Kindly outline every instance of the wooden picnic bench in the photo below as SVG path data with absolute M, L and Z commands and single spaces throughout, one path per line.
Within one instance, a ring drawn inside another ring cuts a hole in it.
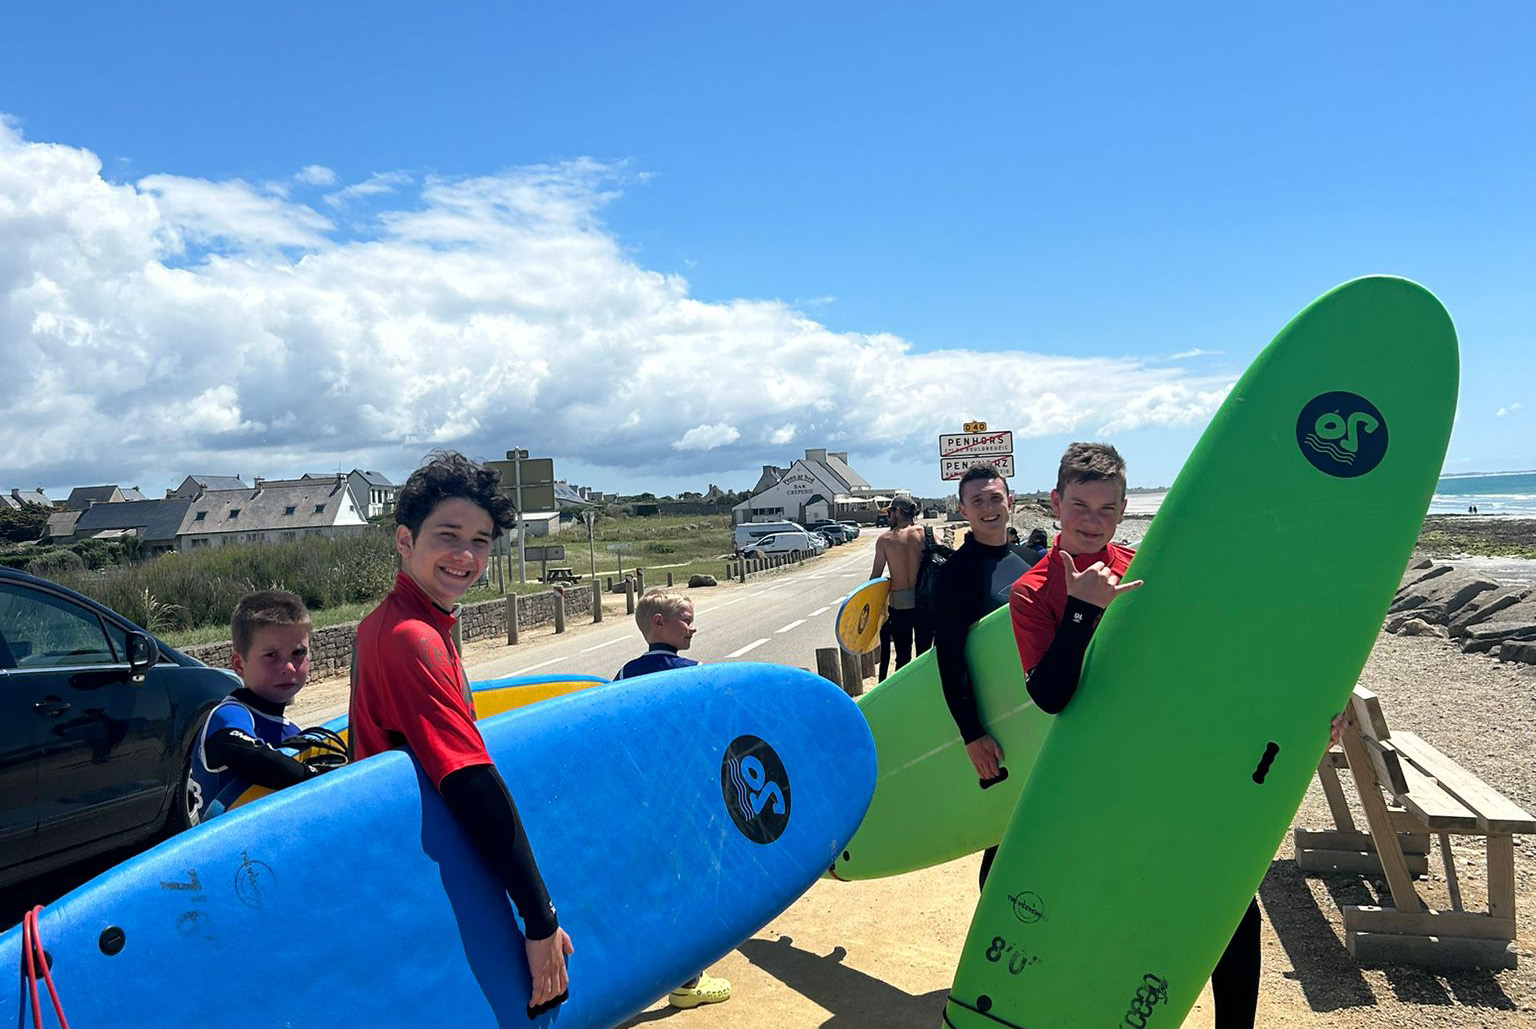
M 1390 731 L 1375 693 L 1355 687 L 1340 745 L 1329 748 L 1317 771 L 1335 826 L 1332 830 L 1294 830 L 1297 865 L 1307 872 L 1351 872 L 1385 877 L 1393 906 L 1341 905 L 1346 947 L 1362 963 L 1399 963 L 1443 967 L 1517 968 L 1513 835 L 1536 833 L 1536 818 L 1411 731 Z M 1486 849 L 1486 910 L 1467 910 L 1450 845 L 1450 835 L 1483 836 Z M 1437 837 L 1452 910 L 1432 910 L 1420 898 L 1413 880 L 1428 874 L 1430 835 Z M 1367 825 L 1365 833 L 1356 828 L 1338 773 L 1347 769 L 1353 778 Z
M 574 572 L 572 568 L 567 566 L 553 566 L 548 568 L 541 580 L 548 584 L 563 583 L 575 584 L 580 582 L 582 577 Z

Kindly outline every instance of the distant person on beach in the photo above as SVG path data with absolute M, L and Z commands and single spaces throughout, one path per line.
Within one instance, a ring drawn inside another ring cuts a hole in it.
M 681 656 L 681 651 L 688 649 L 695 631 L 693 606 L 689 597 L 681 593 L 659 588 L 648 590 L 637 602 L 635 615 L 637 624 L 647 645 L 647 652 L 625 664 L 614 677 L 616 682 L 667 670 L 696 666 L 700 662 Z M 731 983 L 723 978 L 702 973 L 670 992 L 668 1002 L 672 1007 L 684 1009 L 723 1002 L 731 998 Z
M 415 756 L 485 865 L 499 879 L 525 923 L 525 956 L 531 980 L 530 1014 L 564 1001 L 569 984 L 565 959 L 575 948 L 556 916 L 515 803 L 488 752 L 477 726 L 468 681 L 451 635 L 457 602 L 485 571 L 492 542 L 516 521 L 511 503 L 499 491 L 499 476 L 456 453 L 440 452 L 411 474 L 397 496 L 395 546 L 402 563 L 391 592 L 357 627 L 349 716 L 350 738 L 354 759 L 403 748 Z
M 916 606 L 916 580 L 924 549 L 925 533 L 916 523 L 919 507 L 909 494 L 896 494 L 890 505 L 890 528 L 877 539 L 871 578 L 889 575 L 890 583 L 887 620 L 882 628 L 879 680 L 883 681 L 889 673 L 891 649 L 895 651 L 897 670 L 909 662 L 915 654 L 922 654 L 932 644 L 933 629 L 927 614 Z
M 976 464 L 967 470 L 958 484 L 959 510 L 970 526 L 965 540 L 940 570 L 934 645 L 944 696 L 978 778 L 984 781 L 998 778 L 1004 753 L 982 724 L 965 653 L 965 641 L 973 623 L 1006 604 L 1014 582 L 1029 570 L 1029 562 L 1007 546 L 1008 520 L 1012 505 L 1007 484 L 994 464 Z M 997 850 L 992 846 L 983 855 L 980 878 L 983 884 Z
M 1087 645 L 1106 607 L 1119 596 L 1141 587 L 1142 581 L 1120 581 L 1135 551 L 1111 542 L 1126 510 L 1125 462 L 1111 445 L 1098 443 L 1073 443 L 1063 453 L 1050 503 L 1062 529 L 1046 557 L 1014 585 L 1009 603 L 1021 666 L 1028 672 L 1027 692 L 1044 713 L 1062 712 L 1076 692 Z M 1255 1021 L 1260 971 L 1260 914 L 1256 898 L 1248 907 L 1212 975 L 1216 1029 L 1251 1029 Z M 1335 738 L 1341 719 L 1334 719 Z
M 310 614 L 300 598 L 292 593 L 273 590 L 247 594 L 237 603 L 231 621 L 232 655 L 230 665 L 243 683 L 208 714 L 192 756 L 186 786 L 188 824 L 197 825 L 225 812 L 253 786 L 279 791 L 320 774 L 328 765 L 312 765 L 277 749 L 302 732 L 284 712 L 306 683 L 310 668 Z

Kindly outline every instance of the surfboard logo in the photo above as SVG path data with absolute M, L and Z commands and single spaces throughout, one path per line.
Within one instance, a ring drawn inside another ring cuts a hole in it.
M 1334 477 L 1349 478 L 1365 475 L 1377 467 L 1385 455 L 1388 445 L 1388 432 L 1385 420 L 1373 403 L 1358 395 L 1343 390 L 1319 394 L 1305 405 L 1297 419 L 1296 436 L 1301 452 L 1316 469 Z
M 1044 902 L 1038 894 L 1032 891 L 1025 890 L 1008 897 L 1015 915 L 1020 922 L 1027 924 L 1031 924 L 1039 921 L 1045 917 Z
M 726 749 L 721 768 L 722 795 L 727 812 L 738 829 L 747 839 L 760 844 L 770 844 L 778 838 L 787 826 L 790 814 L 790 782 L 781 759 L 770 745 L 756 736 L 744 735 L 736 738 Z

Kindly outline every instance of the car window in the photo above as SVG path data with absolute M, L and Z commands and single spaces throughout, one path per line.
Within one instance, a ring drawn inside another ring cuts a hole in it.
M 116 651 L 100 619 L 93 611 L 48 593 L 0 583 L 0 631 L 6 642 L 16 669 L 118 663 L 124 646 L 120 640 Z

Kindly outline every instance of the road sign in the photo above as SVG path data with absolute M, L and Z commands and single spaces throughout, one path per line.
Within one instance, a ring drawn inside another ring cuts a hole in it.
M 941 458 L 961 457 L 975 459 L 1013 455 L 1012 432 L 1005 430 L 996 432 L 945 434 L 939 435 L 939 454 Z
M 522 459 L 520 473 L 514 461 L 487 461 L 484 466 L 497 472 L 500 477 L 500 493 L 517 503 L 517 482 L 521 481 L 521 512 L 544 512 L 558 510 L 553 480 L 553 459 Z
M 1000 456 L 977 457 L 968 455 L 957 457 L 941 457 L 941 478 L 947 481 L 960 479 L 972 465 L 985 463 L 994 465 L 1004 478 L 1012 478 L 1014 474 L 1014 467 L 1012 454 Z
M 533 561 L 560 561 L 565 559 L 565 547 L 561 545 L 529 545 L 524 548 L 526 559 Z
M 521 481 L 525 490 L 530 485 L 539 486 L 553 483 L 553 459 L 526 459 L 521 462 Z M 485 467 L 495 471 L 500 475 L 502 488 L 512 488 L 517 480 L 516 463 L 510 460 L 485 462 Z

